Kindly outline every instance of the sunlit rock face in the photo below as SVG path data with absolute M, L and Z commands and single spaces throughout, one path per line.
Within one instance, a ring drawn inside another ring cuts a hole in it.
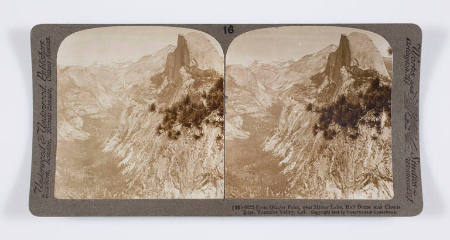
M 189 67 L 190 65 L 190 55 L 186 40 L 183 36 L 179 35 L 177 41 L 177 45 L 176 49 L 172 52 L 168 54 L 165 69 L 165 71 L 169 79 L 179 79 L 179 72 L 182 66 L 183 67 Z
M 327 76 L 331 79 L 341 79 L 341 67 L 357 67 L 363 70 L 374 70 L 385 77 L 389 77 L 383 58 L 379 51 L 374 45 L 371 39 L 365 34 L 357 32 L 353 32 L 347 36 L 345 35 L 341 35 L 339 46 L 337 50 L 329 55 L 326 71 Z
M 341 34 L 338 45 L 331 44 L 323 49 L 294 61 L 270 63 L 255 63 L 247 66 L 237 65 L 227 65 L 226 94 L 228 98 L 226 102 L 226 198 L 306 198 L 331 199 L 391 199 L 393 195 L 392 166 L 392 130 L 390 116 L 391 74 L 385 64 L 393 59 L 385 59 L 368 36 L 359 32 Z
M 190 32 L 186 34 L 175 35 L 176 45 L 168 44 L 153 54 L 144 56 L 136 61 L 101 65 L 81 66 L 71 66 L 58 69 L 58 142 L 55 196 L 59 198 L 153 198 L 157 199 L 192 198 L 224 198 L 224 167 L 223 64 L 223 55 L 212 40 L 199 32 Z
M 340 75 L 340 71 L 342 67 L 346 66 L 350 66 L 350 65 L 352 58 L 350 47 L 350 44 L 348 39 L 346 35 L 341 35 L 340 42 L 338 47 L 337 50 L 329 54 L 327 63 L 326 72 L 327 75 L 329 79 L 339 80 L 341 76 Z
M 348 35 L 351 56 L 351 66 L 356 66 L 361 69 L 366 70 L 371 69 L 376 71 L 380 74 L 385 77 L 389 77 L 387 69 L 382 56 L 369 37 L 365 34 L 357 32 L 353 32 Z

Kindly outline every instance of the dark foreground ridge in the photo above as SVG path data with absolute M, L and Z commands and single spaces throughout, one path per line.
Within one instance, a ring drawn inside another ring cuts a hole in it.
M 371 128 L 375 128 L 378 134 L 381 134 L 382 113 L 385 112 L 387 116 L 387 124 L 391 123 L 391 86 L 381 85 L 379 76 L 373 70 L 362 70 L 354 68 L 350 72 L 356 80 L 353 84 L 352 88 L 356 90 L 360 87 L 359 85 L 366 81 L 370 84 L 366 90 L 349 96 L 344 95 L 340 95 L 337 101 L 327 106 L 316 109 L 311 104 L 307 106 L 307 110 L 320 113 L 319 121 L 313 127 L 313 135 L 322 132 L 325 139 L 330 140 L 334 138 L 340 131 L 344 132 L 350 139 L 355 139 L 360 135 L 358 131 L 360 124 L 366 125 Z
M 224 117 L 223 82 L 223 78 L 219 78 L 206 94 L 204 91 L 201 98 L 196 101 L 188 93 L 183 99 L 183 100 L 176 103 L 164 110 L 164 117 L 162 123 L 157 126 L 157 134 L 162 134 L 167 133 L 167 135 L 170 139 L 175 140 L 181 135 L 182 129 L 176 129 L 176 125 L 181 126 L 186 129 L 196 128 L 199 132 L 194 134 L 194 138 L 199 140 L 203 135 L 202 128 L 202 124 L 208 124 L 222 129 L 222 135 L 224 131 Z M 224 136 L 218 136 L 219 140 Z

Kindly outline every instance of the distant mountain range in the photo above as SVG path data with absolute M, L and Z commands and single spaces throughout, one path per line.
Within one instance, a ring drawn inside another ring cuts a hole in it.
M 58 67 L 58 141 L 55 195 L 60 198 L 221 198 L 225 195 L 230 198 L 307 198 L 350 199 L 390 199 L 393 195 L 390 97 L 392 84 L 392 58 L 382 56 L 369 37 L 359 32 L 342 35 L 338 45 L 331 44 L 318 52 L 304 56 L 296 61 L 265 63 L 255 62 L 249 66 L 226 65 L 225 114 L 223 102 L 224 84 L 224 58 L 210 41 L 198 32 L 178 36 L 176 45 L 168 45 L 152 55 L 144 56 L 137 61 L 104 65 Z
M 226 69 L 226 157 L 226 197 L 237 198 L 290 198 L 389 199 L 393 196 L 390 103 L 392 67 L 392 58 L 383 57 L 367 35 L 357 32 L 342 35 L 338 46 L 332 44 L 313 54 L 307 55 L 296 61 L 269 63 L 254 63 L 247 67 L 240 65 L 229 65 Z
M 223 106 L 223 57 L 210 41 L 200 33 L 192 32 L 178 37 L 176 46 L 169 45 L 154 54 L 142 57 L 138 61 L 104 65 L 94 65 L 87 67 L 72 66 L 58 69 L 58 141 L 59 153 L 57 175 L 61 184 L 61 191 L 55 193 L 66 198 L 91 196 L 98 198 L 223 198 Z M 71 146 L 90 151 L 90 156 L 76 154 L 72 157 L 65 157 Z M 95 174 L 109 169 L 114 169 L 110 175 Z M 193 114 L 193 106 L 201 110 L 202 116 Z M 84 162 L 84 165 L 78 165 L 70 161 Z M 64 168 L 78 168 L 65 172 Z M 93 156 L 97 156 L 97 160 L 89 161 Z M 184 104 L 185 99 L 189 99 L 189 103 Z M 95 183 L 85 183 L 89 179 Z M 216 102 L 222 100 L 222 106 Z

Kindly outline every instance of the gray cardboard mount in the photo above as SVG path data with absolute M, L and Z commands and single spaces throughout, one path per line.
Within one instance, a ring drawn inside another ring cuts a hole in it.
M 39 216 L 285 216 L 324 216 L 415 216 L 423 210 L 420 171 L 419 138 L 418 118 L 419 114 L 419 75 L 422 34 L 420 28 L 413 24 L 327 24 L 323 26 L 336 26 L 357 28 L 374 32 L 384 37 L 389 43 L 393 51 L 392 116 L 392 134 L 394 197 L 390 200 L 328 200 L 306 199 L 153 199 L 104 199 L 82 200 L 56 199 L 53 194 L 54 190 L 56 148 L 57 94 L 56 67 L 57 51 L 62 41 L 70 34 L 85 29 L 109 26 L 120 26 L 116 24 L 99 25 L 90 24 L 45 24 L 35 26 L 31 31 L 33 98 L 33 140 L 31 180 L 29 200 L 29 207 L 32 214 Z M 284 26 L 319 26 L 296 24 L 281 25 L 267 24 L 263 25 L 251 24 L 233 24 L 233 33 L 227 35 L 223 29 L 231 24 L 203 24 L 181 25 L 174 24 L 144 25 L 127 24 L 126 26 L 174 26 L 200 30 L 213 36 L 221 45 L 225 53 L 232 40 L 242 33 L 256 29 Z

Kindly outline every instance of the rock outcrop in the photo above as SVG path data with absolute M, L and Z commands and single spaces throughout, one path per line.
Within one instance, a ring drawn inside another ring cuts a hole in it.
M 191 59 L 191 66 L 195 66 L 200 69 L 203 70 L 213 69 L 219 73 L 224 74 L 224 68 L 223 53 L 221 47 L 214 39 L 206 38 L 201 34 L 197 32 L 192 32 L 185 35 L 184 36 L 187 42 L 189 50 L 189 54 Z
M 364 70 L 370 69 L 376 71 L 380 74 L 385 77 L 389 77 L 389 75 L 384 62 L 383 57 L 378 49 L 374 44 L 372 40 L 365 34 L 357 32 L 353 32 L 348 35 L 348 39 L 350 44 L 351 62 L 351 66 L 356 66 Z
M 325 70 L 328 77 L 328 79 L 333 79 L 331 80 L 337 81 L 341 79 L 340 74 L 340 69 L 344 66 L 350 66 L 351 61 L 351 57 L 350 44 L 348 39 L 346 35 L 341 35 L 340 42 L 338 47 L 335 52 L 333 52 L 329 55 L 327 65 Z
M 341 36 L 338 46 L 332 44 L 317 52 L 304 56 L 300 60 L 284 63 L 252 64 L 247 67 L 235 65 L 227 66 L 226 109 L 226 193 L 228 198 L 298 198 L 329 199 L 389 199 L 393 197 L 390 107 L 390 93 L 391 81 L 383 59 L 388 63 L 393 59 L 384 59 L 372 39 L 362 33 L 353 33 Z M 266 99 L 271 99 L 270 103 L 258 100 L 262 95 Z
M 223 72 L 218 74 L 212 66 L 223 66 L 223 57 L 216 51 L 205 56 L 206 52 L 215 50 L 215 44 L 204 34 L 195 32 L 175 37 L 177 44 L 165 46 L 151 55 L 147 55 L 134 62 L 127 62 L 83 67 L 79 66 L 70 66 L 64 69 L 58 68 L 58 93 L 64 93 L 58 95 L 58 131 L 57 182 L 55 195 L 61 198 L 96 198 L 100 199 L 137 198 L 156 198 L 160 199 L 179 198 L 223 198 L 223 145 L 223 114 L 223 105 L 217 104 L 223 95 L 223 85 L 216 85 L 218 79 L 223 79 Z M 168 131 L 158 132 L 158 126 L 162 124 L 166 116 L 177 120 Z M 178 116 L 186 116 L 182 119 L 186 126 L 195 122 L 197 126 L 183 127 Z M 202 47 L 190 48 L 198 42 L 190 41 L 194 36 L 196 41 L 201 41 Z M 174 106 L 183 107 L 184 113 Z M 180 103 L 180 99 L 190 99 L 185 102 Z M 68 165 L 72 171 L 65 171 Z M 203 101 L 209 106 L 199 104 Z
M 189 67 L 191 59 L 190 58 L 190 53 L 188 47 L 188 45 L 186 40 L 183 35 L 178 35 L 177 44 L 177 45 L 176 49 L 172 52 L 168 54 L 166 62 L 165 71 L 167 74 L 169 79 L 179 79 L 179 70 L 183 67 Z
M 389 75 L 382 56 L 372 41 L 366 34 L 355 32 L 348 34 L 348 36 L 343 34 L 341 36 L 339 45 L 335 52 L 331 53 L 328 58 L 325 74 L 330 81 L 339 82 L 341 79 L 341 67 L 357 67 L 364 70 L 372 69 L 376 71 L 381 75 L 385 77 L 389 77 Z
M 129 95 L 139 97 L 128 104 L 120 116 L 120 125 L 115 129 L 115 133 L 105 141 L 104 151 L 114 154 L 120 159 L 119 166 L 122 174 L 128 181 L 126 190 L 131 196 L 151 198 L 221 198 L 223 194 L 223 131 L 219 125 L 223 123 L 223 117 L 219 113 L 224 111 L 220 104 L 212 106 L 217 97 L 223 95 L 223 76 L 216 73 L 211 69 L 199 70 L 193 57 L 198 53 L 190 48 L 190 41 L 182 35 L 178 35 L 177 44 L 174 50 L 167 54 L 166 62 L 163 70 L 150 77 L 150 82 L 162 89 L 149 101 L 145 101 L 146 96 L 153 85 L 138 85 L 134 90 L 139 92 L 145 88 L 143 95 L 133 92 Z M 222 79 L 221 91 L 213 91 L 218 79 Z M 155 110 L 149 110 L 149 104 L 151 100 Z M 204 106 L 203 101 L 209 106 Z

